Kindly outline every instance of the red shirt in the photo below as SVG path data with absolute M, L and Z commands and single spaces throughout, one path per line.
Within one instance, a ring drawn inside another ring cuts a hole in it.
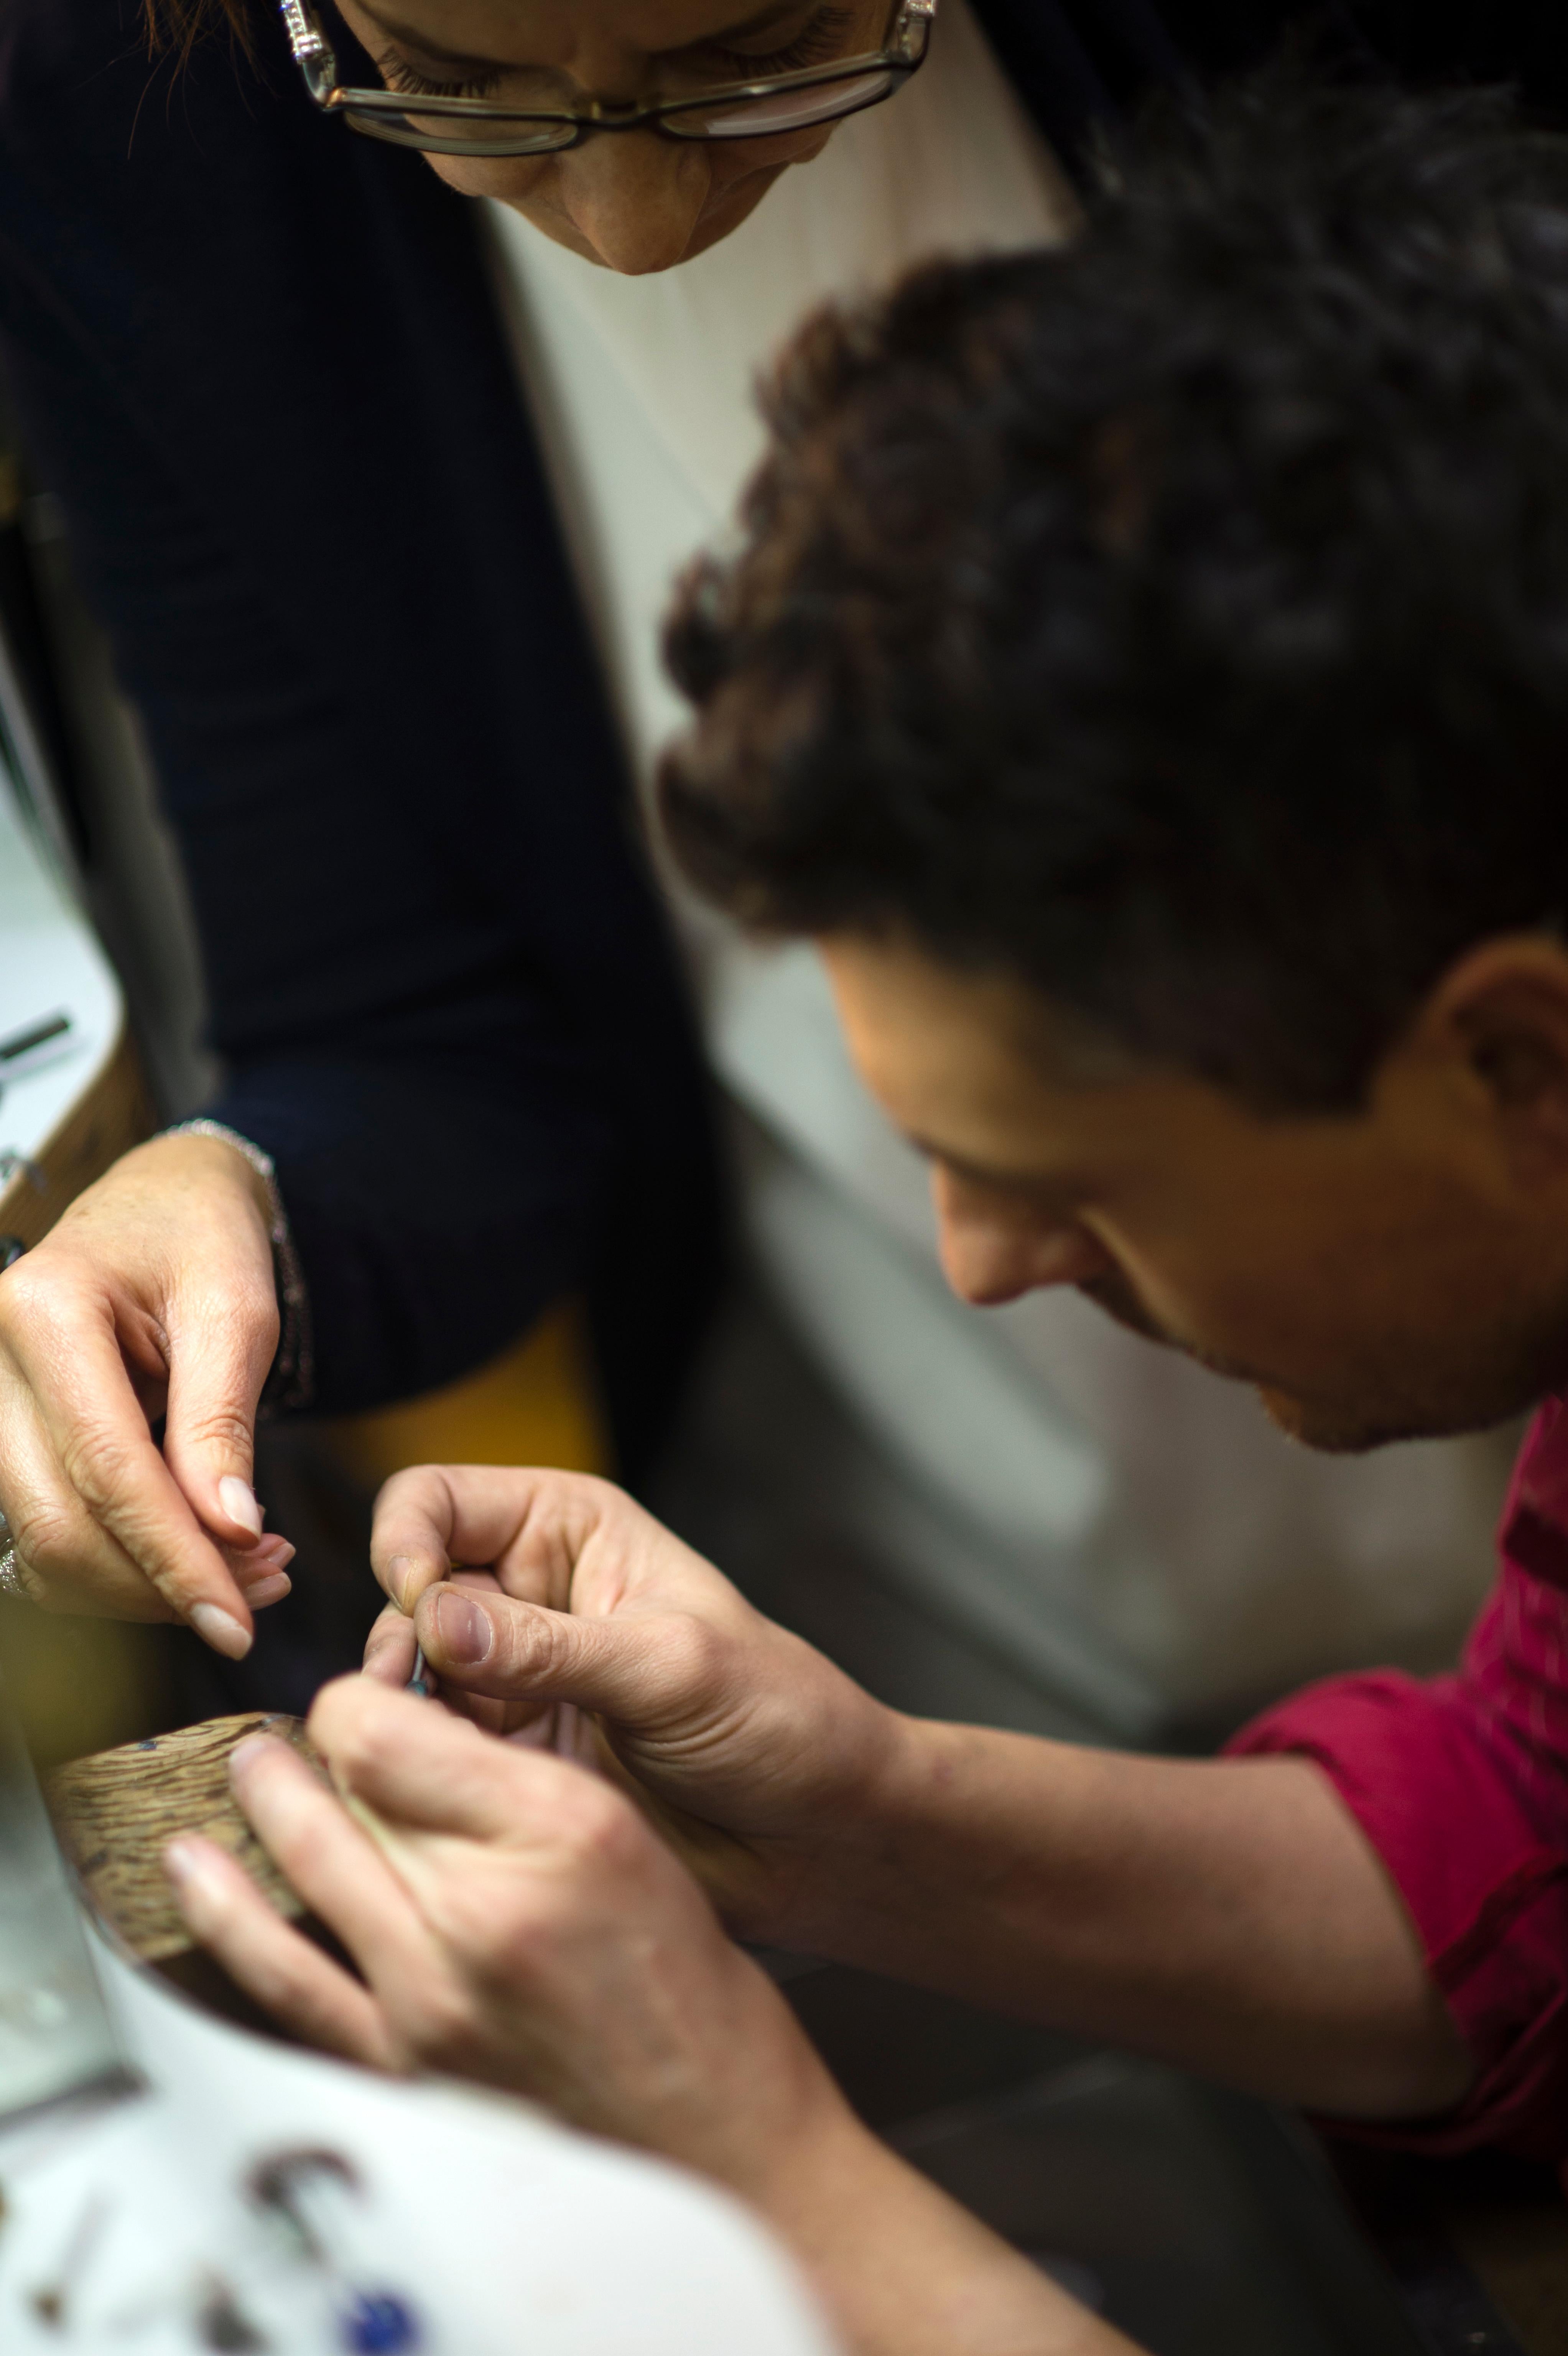
M 1438 2120 L 1399 2130 L 1397 2141 L 1434 2152 L 1455 2152 L 1491 2142 L 1536 2158 L 1568 2159 L 1568 1400 L 1552 1399 L 1536 1417 L 1515 1468 L 1499 1532 L 1500 1577 L 1471 1635 L 1457 1674 L 1425 1682 L 1389 1670 L 1349 1676 L 1313 1686 L 1271 1710 L 1235 1738 L 1231 1751 L 1304 1753 L 1322 1766 L 1382 1858 L 1421 1933 L 1429 1965 L 1477 2062 L 1477 2079 L 1463 2105 Z

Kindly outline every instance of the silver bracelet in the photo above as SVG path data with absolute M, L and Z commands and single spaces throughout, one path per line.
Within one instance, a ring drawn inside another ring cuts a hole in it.
M 0 1598 L 21 1599 L 26 1593 L 17 1567 L 16 1549 L 11 1530 L 3 1510 L 0 1510 Z
M 263 1150 L 226 1125 L 207 1118 L 198 1118 L 174 1126 L 162 1134 L 204 1136 L 226 1143 L 242 1154 L 264 1184 L 269 1206 L 270 1236 L 282 1325 L 279 1347 L 261 1400 L 263 1416 L 309 1406 L 313 1392 L 313 1357 L 308 1295 L 272 1159 Z

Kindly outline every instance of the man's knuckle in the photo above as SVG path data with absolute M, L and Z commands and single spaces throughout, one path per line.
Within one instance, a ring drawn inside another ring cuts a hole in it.
M 394 1763 L 402 1746 L 401 1735 L 365 1712 L 354 1712 L 332 1726 L 328 1746 L 333 1770 L 356 1790 L 374 1785 L 388 1768 Z
M 462 1955 L 467 1968 L 483 1980 L 503 1976 L 514 1979 L 526 1964 L 532 1948 L 536 1921 L 536 1910 L 519 1895 L 482 1908 L 457 1902 L 448 1908 L 447 1938 L 454 1952 Z
M 51 1323 L 68 1294 L 68 1289 L 57 1275 L 30 1264 L 34 1258 L 29 1253 L 0 1278 L 0 1331 L 13 1332 L 22 1337 Z
M 566 1855 L 578 1868 L 596 1874 L 607 1869 L 616 1873 L 628 1867 L 637 1856 L 641 1823 L 631 1804 L 608 1786 L 584 1776 L 585 1790 L 562 1810 L 558 1834 Z
M 457 2066 L 474 2050 L 479 2035 L 474 2006 L 463 1988 L 442 1979 L 436 1985 L 424 1987 L 400 2022 L 401 2034 L 414 2055 L 427 2066 Z
M 726 1665 L 729 1647 L 724 1635 L 708 1622 L 693 1613 L 672 1614 L 660 1630 L 658 1641 L 663 1658 L 663 1671 L 681 1692 L 705 1691 L 722 1679 Z

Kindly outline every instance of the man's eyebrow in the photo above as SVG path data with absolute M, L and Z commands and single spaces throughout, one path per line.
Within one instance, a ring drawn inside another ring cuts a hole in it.
M 999 1173 L 983 1169 L 955 1155 L 950 1151 L 916 1132 L 906 1132 L 907 1141 L 921 1159 L 933 1165 L 939 1165 L 969 1182 L 995 1186 L 1014 1183 Z
M 906 1141 L 923 1160 L 949 1171 L 964 1182 L 993 1189 L 1053 1195 L 1073 1192 L 1073 1181 L 1061 1175 L 1004 1171 L 974 1163 L 915 1132 L 906 1132 Z

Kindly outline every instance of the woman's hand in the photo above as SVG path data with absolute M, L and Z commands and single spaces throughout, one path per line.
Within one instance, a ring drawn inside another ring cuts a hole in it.
M 325 1688 L 309 1727 L 340 1797 L 284 1743 L 257 1738 L 235 1751 L 231 1770 L 242 1805 L 289 1881 L 360 1965 L 359 1980 L 275 1913 L 225 1850 L 195 1837 L 174 1844 L 165 1858 L 188 1924 L 242 1986 L 307 2040 L 379 2068 L 440 2070 L 537 2098 L 576 2126 L 683 2162 L 747 2199 L 792 2244 L 859 2356 L 1129 2356 L 1128 2346 L 882 2147 L 855 2120 L 770 1980 L 725 1936 L 697 1885 L 622 1794 L 561 1759 L 492 1740 L 429 1704 L 359 1677 Z
M 398 1606 L 379 1621 L 367 1647 L 367 1670 L 390 1684 L 406 1683 L 417 1638 L 449 1704 L 496 1732 L 511 1732 L 563 1702 L 596 1716 L 606 1763 L 627 1783 L 737 1931 L 751 1938 L 826 1950 L 830 1917 L 854 1899 L 856 1842 L 875 1815 L 875 1792 L 906 1739 L 907 1722 L 885 1708 L 811 1647 L 765 1618 L 714 1569 L 612 1485 L 583 1475 L 496 1468 L 423 1468 L 395 1476 L 381 1493 L 372 1537 L 372 1564 Z M 482 1566 L 486 1576 L 448 1575 L 452 1565 Z
M 264 1535 L 252 1485 L 254 1409 L 276 1349 L 279 1328 L 264 1188 L 242 1156 L 220 1139 L 172 1135 L 136 1148 L 72 1204 L 48 1236 L 0 1279 L 0 1495 L 25 1591 L 46 1610 L 150 1621 L 187 1620 L 216 1650 L 239 1658 L 252 1642 L 252 1612 L 287 1593 L 291 1546 Z M 167 1414 L 163 1452 L 152 1440 L 151 1423 Z

